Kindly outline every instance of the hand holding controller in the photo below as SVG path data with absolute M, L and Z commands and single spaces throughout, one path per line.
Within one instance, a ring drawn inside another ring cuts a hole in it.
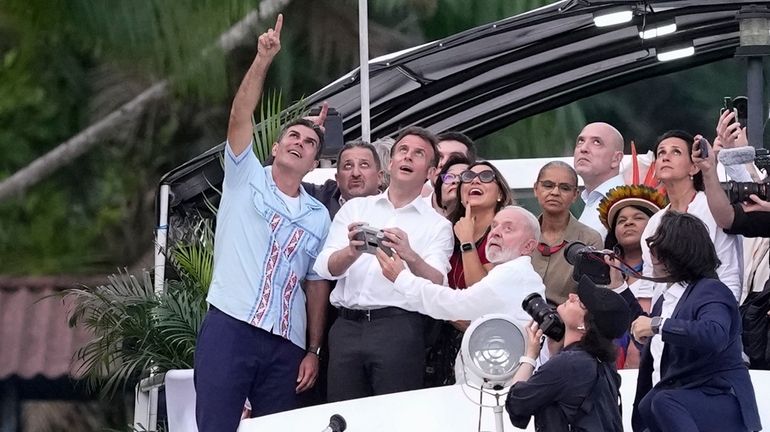
M 356 241 L 357 240 L 363 241 L 363 244 L 357 247 L 356 249 L 365 253 L 375 254 L 378 248 L 383 250 L 388 256 L 392 256 L 393 252 L 391 248 L 382 244 L 382 240 L 386 240 L 385 234 L 382 230 L 371 227 L 363 223 L 359 228 L 358 232 L 355 236 Z

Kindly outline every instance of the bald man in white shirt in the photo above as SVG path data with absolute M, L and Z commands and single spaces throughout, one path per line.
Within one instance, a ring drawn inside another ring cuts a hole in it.
M 581 194 L 581 198 L 586 203 L 579 221 L 600 233 L 604 240 L 608 231 L 599 220 L 598 207 L 599 203 L 610 189 L 625 184 L 623 177 L 619 174 L 624 148 L 624 138 L 616 128 L 606 123 L 598 122 L 586 125 L 581 131 L 576 140 L 573 165 L 576 171 L 583 181 L 585 188 Z

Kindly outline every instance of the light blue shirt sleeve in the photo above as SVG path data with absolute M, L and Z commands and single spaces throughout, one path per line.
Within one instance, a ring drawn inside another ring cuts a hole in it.
M 228 140 L 225 145 L 224 156 L 224 167 L 225 177 L 224 175 L 223 189 L 236 188 L 247 185 L 254 177 L 263 182 L 265 177 L 265 171 L 253 151 L 252 146 L 252 142 L 240 155 L 235 155 Z

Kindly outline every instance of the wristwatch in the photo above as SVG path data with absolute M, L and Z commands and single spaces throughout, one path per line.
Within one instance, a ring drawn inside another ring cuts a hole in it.
M 311 353 L 317 355 L 315 356 L 320 357 L 321 351 L 321 347 L 319 346 L 313 345 L 309 345 L 306 351 L 307 353 Z
M 662 322 L 662 317 L 658 316 L 652 318 L 650 322 L 651 330 L 653 334 L 658 334 L 660 333 L 660 329 Z
M 470 242 L 465 242 L 467 243 L 462 243 L 460 246 L 460 248 L 463 253 L 471 251 L 475 249 L 475 247 L 474 243 Z

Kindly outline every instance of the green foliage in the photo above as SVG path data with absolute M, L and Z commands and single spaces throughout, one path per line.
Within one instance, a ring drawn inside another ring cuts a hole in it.
M 90 390 L 99 391 L 102 396 L 110 396 L 150 373 L 150 367 L 163 373 L 169 369 L 192 368 L 197 333 L 206 311 L 206 295 L 213 268 L 213 234 L 210 221 L 199 224 L 199 236 L 197 242 L 177 244 L 172 251 L 170 262 L 180 275 L 180 279 L 167 281 L 163 292 L 156 292 L 149 272 L 145 271 L 139 278 L 123 272 L 110 276 L 107 284 L 92 289 L 86 287 L 67 290 L 63 294 L 75 303 L 69 321 L 71 326 L 82 326 L 94 334 L 94 338 L 78 351 L 77 358 L 83 361 L 82 372 Z
M 94 0 L 71 0 L 64 2 L 52 2 L 44 0 L 6 0 L 0 12 L 5 14 L 15 30 L 19 30 L 19 44 L 32 52 L 47 48 L 66 54 L 74 50 L 89 54 L 96 61 L 119 64 L 121 68 L 154 80 L 175 76 L 174 84 L 181 94 L 212 100 L 223 100 L 227 92 L 227 76 L 221 50 L 215 48 L 216 39 L 220 34 L 245 16 L 254 6 L 254 2 L 247 0 L 181 0 L 175 1 L 151 0 L 117 3 Z
M 546 157 L 555 155 L 567 156 L 572 154 L 575 138 L 580 130 L 586 122 L 585 117 L 579 107 L 573 104 L 527 118 L 496 132 L 491 135 L 478 140 L 481 155 L 486 158 L 494 159 Z
M 254 128 L 254 144 L 253 149 L 256 154 L 258 159 L 262 162 L 266 161 L 271 154 L 273 143 L 277 142 L 281 130 L 283 125 L 303 115 L 305 109 L 305 105 L 303 100 L 294 103 L 286 112 L 282 114 L 284 107 L 282 103 L 282 91 L 270 91 L 261 98 L 260 113 L 260 120 L 258 124 L 253 118 Z

